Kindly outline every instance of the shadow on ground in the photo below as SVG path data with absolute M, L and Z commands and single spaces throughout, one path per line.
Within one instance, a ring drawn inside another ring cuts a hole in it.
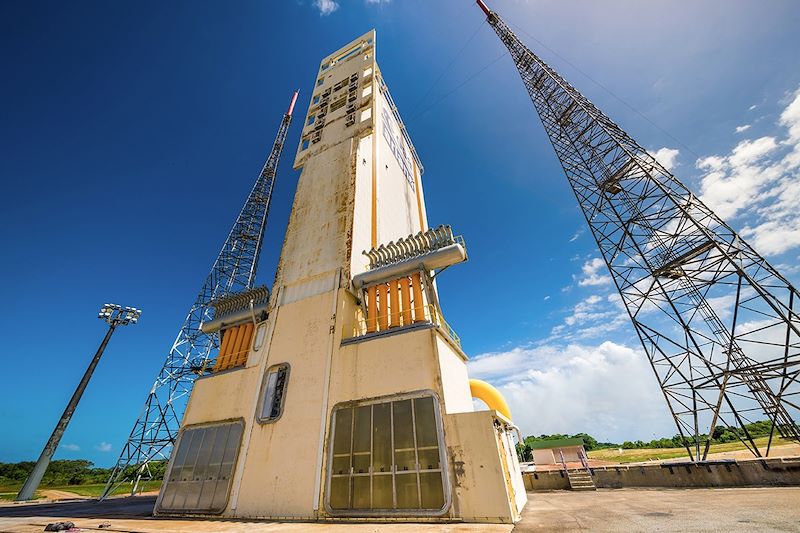
M 110 519 L 152 517 L 156 496 L 134 496 L 114 498 L 103 501 L 98 501 L 93 499 L 73 501 L 65 501 L 49 503 L 17 504 L 0 506 L 0 517 L 17 517 L 54 516 L 72 518 L 106 518 Z

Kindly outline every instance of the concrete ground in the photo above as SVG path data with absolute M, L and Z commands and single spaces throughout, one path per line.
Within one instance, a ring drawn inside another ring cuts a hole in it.
M 587 531 L 594 532 L 675 532 L 700 531 L 704 533 L 725 532 L 800 532 L 800 487 L 773 487 L 765 488 L 750 487 L 744 488 L 696 489 L 633 489 L 602 489 L 592 492 L 557 491 L 528 493 L 528 502 L 523 511 L 523 520 L 514 528 L 514 533 Z
M 598 532 L 678 532 L 701 530 L 705 533 L 737 531 L 780 532 L 800 532 L 800 487 L 770 488 L 688 489 L 607 489 L 590 492 L 561 491 L 529 493 L 522 521 L 513 529 L 514 533 L 591 531 Z M 0 505 L 0 531 L 11 533 L 41 532 L 48 522 L 70 520 L 79 528 L 98 531 L 155 533 L 160 532 L 213 532 L 224 531 L 248 533 L 299 532 L 369 533 L 376 532 L 398 533 L 425 532 L 458 533 L 465 532 L 509 533 L 511 526 L 479 524 L 382 524 L 378 523 L 334 524 L 262 522 L 253 521 L 157 519 L 149 516 L 155 501 L 152 495 L 130 498 L 116 498 L 103 502 L 80 500 L 53 503 L 11 504 Z M 110 527 L 99 530 L 99 524 L 110 523 Z

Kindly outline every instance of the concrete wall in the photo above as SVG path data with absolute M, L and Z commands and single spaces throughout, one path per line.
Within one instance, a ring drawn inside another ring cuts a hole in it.
M 505 450 L 500 449 L 500 443 L 494 431 L 486 429 L 492 427 L 496 418 L 493 411 L 477 411 L 479 412 L 451 414 L 444 417 L 448 454 L 453 474 L 453 491 L 454 503 L 457 507 L 456 514 L 467 521 L 512 523 L 519 517 L 518 511 L 512 503 L 516 500 L 512 487 L 508 484 L 502 460 Z
M 332 305 L 338 291 L 333 291 L 278 307 L 275 330 L 267 351 L 267 360 L 262 363 L 260 370 L 262 376 L 267 367 L 279 363 L 288 363 L 290 367 L 283 413 L 277 422 L 263 424 L 254 421 L 258 409 L 250 412 L 247 420 L 251 428 L 249 436 L 246 431 L 240 458 L 240 483 L 234 485 L 235 493 L 227 515 L 234 514 L 241 517 L 280 516 L 307 518 L 314 516 L 315 493 L 314 489 L 318 474 L 317 452 L 320 437 L 318 429 L 321 425 L 326 363 L 333 339 L 329 331 Z
M 447 379 L 442 379 L 442 396 L 445 413 L 473 412 L 474 408 L 472 401 L 466 364 L 467 360 L 466 356 L 446 341 L 442 335 L 435 333 L 435 338 L 440 374 Z
M 422 329 L 389 336 L 382 336 L 342 346 L 334 359 L 330 379 L 330 408 L 337 403 L 426 389 L 433 390 L 442 397 L 441 379 L 437 368 L 432 329 Z
M 594 484 L 599 488 L 650 487 L 730 487 L 753 486 L 781 486 L 800 485 L 800 459 L 777 459 L 752 460 L 701 464 L 681 463 L 592 468 Z M 543 490 L 568 489 L 569 485 L 566 475 L 561 471 L 524 473 L 526 490 Z

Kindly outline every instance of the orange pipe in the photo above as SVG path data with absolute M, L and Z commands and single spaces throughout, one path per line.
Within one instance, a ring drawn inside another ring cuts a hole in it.
M 237 327 L 238 333 L 234 347 L 232 351 L 229 363 L 229 367 L 235 366 L 234 362 L 235 362 L 239 355 L 243 347 L 245 341 L 246 331 L 246 325 L 241 325 Z
M 378 316 L 379 324 L 379 329 L 382 330 L 388 329 L 389 325 L 389 317 L 388 286 L 384 282 L 383 284 L 378 285 L 380 311 Z
M 402 321 L 403 325 L 409 325 L 412 321 L 412 316 L 410 288 L 410 281 L 408 277 L 402 277 L 399 281 L 402 305 Z
M 377 331 L 377 317 L 378 313 L 377 294 L 377 286 L 372 286 L 367 289 L 367 316 L 366 318 L 367 332 L 373 332 Z
M 230 338 L 225 351 L 220 353 L 214 368 L 215 371 L 224 370 L 229 367 L 230 354 L 235 352 L 235 347 L 238 341 L 239 335 L 239 327 L 228 328 L 224 336 L 229 336 Z
M 390 327 L 395 327 L 400 326 L 400 300 L 398 280 L 391 280 L 389 283 L 390 305 Z
M 426 320 L 425 315 L 425 310 L 423 297 L 421 283 L 420 273 L 418 272 L 413 274 L 411 278 L 413 292 L 414 306 L 414 322 L 421 322 Z
M 242 344 L 240 349 L 235 358 L 233 363 L 233 367 L 246 365 L 247 357 L 249 355 L 250 345 L 252 338 L 253 328 L 254 326 L 252 322 L 248 322 L 242 326 L 244 328 Z
M 218 359 L 225 355 L 228 351 L 231 338 L 230 332 L 223 332 L 222 336 L 222 340 L 219 352 L 219 356 Z

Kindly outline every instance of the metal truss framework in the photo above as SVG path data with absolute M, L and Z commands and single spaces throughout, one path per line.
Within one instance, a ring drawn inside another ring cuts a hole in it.
M 250 193 L 184 322 L 148 395 L 142 411 L 135 424 L 107 483 L 102 498 L 106 497 L 124 482 L 132 482 L 131 494 L 136 492 L 140 481 L 151 478 L 151 461 L 168 460 L 177 436 L 186 405 L 196 379 L 212 367 L 219 345 L 218 334 L 204 334 L 200 328 L 202 323 L 213 318 L 212 301 L 253 287 L 264 236 L 276 173 L 292 116 L 292 112 L 297 96 L 295 92 L 288 110 L 283 117 L 270 153 Z
M 565 172 L 651 364 L 690 458 L 705 461 L 714 436 L 727 426 L 756 456 L 768 455 L 774 434 L 800 441 L 797 416 L 800 411 L 800 294 L 786 279 L 642 147 L 521 42 L 502 19 L 478 0 L 490 24 L 510 53 Z M 744 425 L 766 417 L 773 423 L 767 444 L 759 447 Z

